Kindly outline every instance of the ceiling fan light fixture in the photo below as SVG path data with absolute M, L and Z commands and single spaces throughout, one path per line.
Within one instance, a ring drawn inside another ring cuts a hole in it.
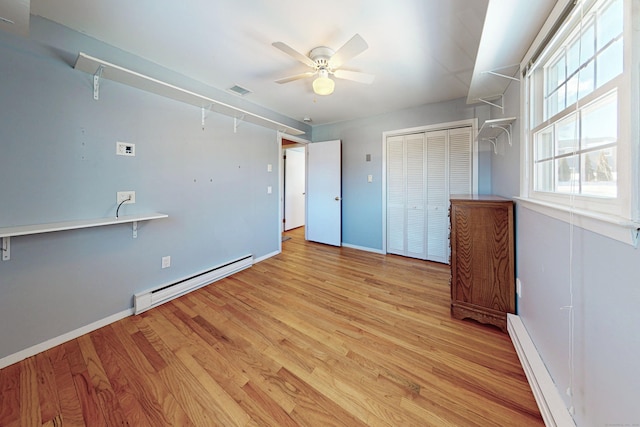
M 312 86 L 315 93 L 319 95 L 329 95 L 333 93 L 335 86 L 335 82 L 329 78 L 327 70 L 320 70 L 319 75 L 313 82 Z

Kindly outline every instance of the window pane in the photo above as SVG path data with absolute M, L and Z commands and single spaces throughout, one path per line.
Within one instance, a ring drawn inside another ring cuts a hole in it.
M 566 94 L 566 99 L 567 105 L 573 104 L 577 101 L 578 97 L 579 75 L 575 74 L 567 83 Z
M 553 160 L 543 161 L 545 162 L 536 163 L 535 168 L 534 174 L 535 190 L 538 191 L 549 192 L 553 191 Z
M 594 61 L 592 60 L 582 69 L 580 70 L 579 77 L 579 97 L 580 99 L 594 91 L 595 81 L 595 77 L 594 73 L 595 69 L 594 65 Z
M 623 0 L 614 0 L 611 4 L 604 9 L 600 14 L 597 21 L 598 30 L 597 41 L 597 46 L 598 50 L 601 49 L 611 41 L 617 37 L 622 33 L 623 25 Z
M 558 122 L 556 126 L 556 149 L 555 151 L 556 155 L 561 155 L 574 152 L 578 150 L 578 132 L 576 120 L 576 114 L 574 113 Z
M 581 183 L 583 195 L 602 197 L 609 197 L 613 198 L 617 197 L 617 150 L 613 147 L 600 150 L 592 151 L 582 154 L 582 159 L 583 171 L 581 175 L 583 179 Z
M 611 80 L 618 75 L 622 73 L 623 69 L 623 45 L 622 40 L 618 40 L 598 55 L 597 60 L 597 86 L 599 87 Z
M 545 116 L 545 120 L 553 116 L 565 108 L 565 86 L 561 86 L 558 90 L 548 97 L 547 102 L 547 108 Z
M 545 159 L 550 159 L 553 155 L 553 127 L 551 126 L 547 128 L 542 130 L 535 135 L 535 139 L 534 160 L 537 161 Z
M 572 193 L 576 194 L 579 193 L 578 183 L 579 184 L 580 171 L 578 162 L 579 160 L 578 156 L 562 157 L 555 161 L 556 179 L 556 184 L 555 191 L 559 193 L 568 194 Z
M 581 145 L 583 150 L 617 142 L 617 132 L 618 128 L 617 121 L 617 93 L 615 92 L 584 108 L 581 121 L 582 131 Z
M 581 40 L 581 45 L 580 49 L 581 53 L 580 56 L 582 65 L 592 58 L 595 54 L 595 31 L 593 21 L 588 26 L 584 28 L 583 33 Z
M 546 93 L 550 94 L 564 82 L 566 78 L 565 69 L 565 58 L 563 54 L 548 68 L 547 73 L 547 89 Z
M 573 74 L 578 69 L 581 64 L 580 59 L 581 55 L 581 39 L 579 36 L 576 40 L 571 43 L 567 50 L 566 56 L 567 68 L 567 75 L 569 76 Z

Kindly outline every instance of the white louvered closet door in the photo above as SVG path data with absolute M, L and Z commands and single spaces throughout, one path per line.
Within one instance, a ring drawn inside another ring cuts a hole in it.
M 406 136 L 406 180 L 407 184 L 406 189 L 407 210 L 406 229 L 407 240 L 406 251 L 406 256 L 423 259 L 426 259 L 426 243 L 425 228 L 426 224 L 425 187 L 425 139 L 424 134 L 417 134 Z
M 387 252 L 400 255 L 424 259 L 426 255 L 425 226 L 425 160 L 424 134 L 420 134 L 391 137 L 387 139 Z
M 472 194 L 473 190 L 472 183 L 472 164 L 473 160 L 472 143 L 472 129 L 468 127 L 449 130 L 449 194 Z
M 406 200 L 405 189 L 405 145 L 403 136 L 395 136 L 387 138 L 387 248 L 387 252 L 392 254 L 405 255 L 406 228 L 405 223 Z
M 427 231 L 428 252 L 426 259 L 444 263 L 448 262 L 448 226 L 447 221 L 448 203 L 447 154 L 448 130 L 426 132 L 427 148 L 427 198 L 428 202 Z
M 454 194 L 472 194 L 472 164 L 473 158 L 472 127 L 465 127 L 387 138 L 387 252 L 400 255 L 446 263 L 449 262 L 448 220 L 449 195 Z

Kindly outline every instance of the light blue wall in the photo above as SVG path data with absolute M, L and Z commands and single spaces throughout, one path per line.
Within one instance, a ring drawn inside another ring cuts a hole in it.
M 581 426 L 632 425 L 640 423 L 640 366 L 638 362 L 640 351 L 640 335 L 637 330 L 640 323 L 640 251 L 629 245 L 574 227 L 572 234 L 569 224 L 535 212 L 518 205 L 516 211 L 517 271 L 522 283 L 522 298 L 518 298 L 518 312 L 567 406 L 574 405 L 576 425 Z M 520 120 L 514 123 L 514 146 L 498 153 L 493 160 L 492 177 L 494 193 L 507 197 L 519 196 Z M 519 107 L 520 98 L 518 85 L 511 85 L 506 94 L 504 116 L 520 116 Z M 572 304 L 572 293 L 574 312 L 573 346 L 572 350 L 570 311 L 566 308 Z M 573 372 L 573 402 L 565 393 L 571 382 Z M 501 117 L 501 112 L 493 110 L 493 118 Z M 507 140 L 501 137 L 502 149 Z
M 342 139 L 342 243 L 377 250 L 382 250 L 382 208 L 383 204 L 382 185 L 382 136 L 384 132 L 462 120 L 478 117 L 480 122 L 488 117 L 490 112 L 488 106 L 467 105 L 463 99 L 427 105 L 368 118 L 313 127 L 313 142 L 337 139 Z M 486 194 L 491 193 L 491 157 L 486 146 L 481 143 L 479 157 L 479 193 Z M 373 183 L 367 183 L 367 175 L 373 175 Z M 371 154 L 371 162 L 366 161 L 366 154 Z
M 170 218 L 140 223 L 137 239 L 133 239 L 130 224 L 11 238 L 11 261 L 0 261 L 0 359 L 22 350 L 131 308 L 133 293 L 172 282 L 243 255 L 265 256 L 278 251 L 280 238 L 277 194 L 267 195 L 267 185 L 278 188 L 278 144 L 276 132 L 245 122 L 234 134 L 232 118 L 210 113 L 202 130 L 200 109 L 103 79 L 98 102 L 92 99 L 92 76 L 71 67 L 79 50 L 138 70 L 145 69 L 193 89 L 208 90 L 201 85 L 50 22 L 32 16 L 30 40 L 0 31 L 0 227 L 115 216 L 116 191 L 136 190 L 136 204 L 122 207 L 121 214 L 163 212 Z M 136 158 L 115 156 L 115 141 L 136 143 Z M 171 255 L 171 268 L 161 269 L 161 257 Z M 280 121 L 289 120 L 271 112 L 270 118 Z M 269 163 L 275 166 L 272 173 L 266 172 Z M 209 91 L 206 95 L 232 96 Z M 258 106 L 253 112 L 265 114 Z M 288 122 L 300 128 L 305 124 Z

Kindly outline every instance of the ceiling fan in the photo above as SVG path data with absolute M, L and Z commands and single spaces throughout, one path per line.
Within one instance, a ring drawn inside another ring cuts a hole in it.
M 339 49 L 335 51 L 328 47 L 322 46 L 317 47 L 311 50 L 308 56 L 302 54 L 292 48 L 283 42 L 274 42 L 272 45 L 302 63 L 313 69 L 310 71 L 276 80 L 276 83 L 283 84 L 296 80 L 311 77 L 317 75 L 313 83 L 313 88 L 315 93 L 321 95 L 328 95 L 332 93 L 334 89 L 335 83 L 330 77 L 332 75 L 337 78 L 354 81 L 361 83 L 370 84 L 374 81 L 375 76 L 370 74 L 359 72 L 341 69 L 340 68 L 345 62 L 361 53 L 367 49 L 368 45 L 360 35 L 356 34 Z

